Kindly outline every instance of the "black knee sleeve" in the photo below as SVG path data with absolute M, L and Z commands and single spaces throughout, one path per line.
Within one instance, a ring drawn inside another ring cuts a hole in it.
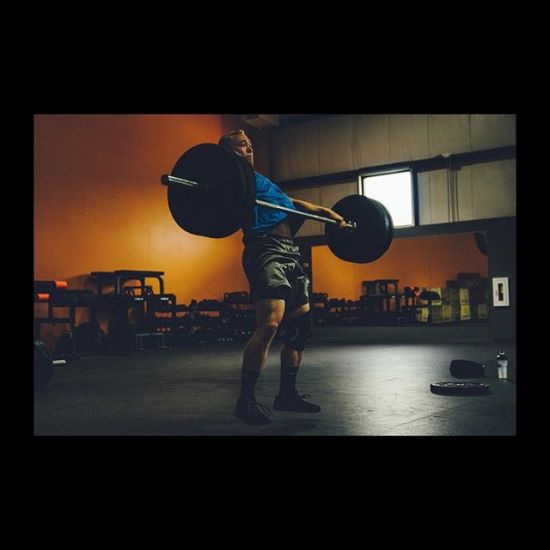
M 311 310 L 308 312 L 295 318 L 289 319 L 287 323 L 285 336 L 284 338 L 284 342 L 288 347 L 297 351 L 303 351 L 305 347 L 305 344 L 311 332 L 312 320 Z

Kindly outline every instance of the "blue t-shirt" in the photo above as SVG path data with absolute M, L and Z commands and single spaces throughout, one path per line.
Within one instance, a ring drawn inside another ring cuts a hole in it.
M 274 183 L 258 172 L 254 172 L 256 180 L 256 199 L 268 202 L 296 210 L 290 198 Z M 287 212 L 256 205 L 254 209 L 254 217 L 251 230 L 256 233 L 267 233 L 289 216 Z

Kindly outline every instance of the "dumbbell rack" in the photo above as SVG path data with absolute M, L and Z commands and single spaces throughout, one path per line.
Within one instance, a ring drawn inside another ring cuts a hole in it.
M 63 323 L 68 324 L 70 334 L 75 329 L 76 321 L 76 312 L 77 308 L 85 307 L 90 310 L 90 319 L 95 319 L 96 315 L 96 297 L 93 291 L 84 289 L 68 289 L 67 281 L 34 281 L 34 303 L 46 303 L 48 308 L 48 312 L 46 317 L 35 317 L 34 322 L 34 326 L 35 338 L 40 340 L 41 332 L 41 328 L 43 324 L 49 324 L 54 325 Z M 56 309 L 69 309 L 68 316 L 56 315 Z
M 401 313 L 401 295 L 398 290 L 398 285 L 399 281 L 395 279 L 377 279 L 379 280 L 362 281 L 362 285 L 363 293 L 360 300 L 365 308 L 368 308 L 373 317 L 373 321 L 378 324 L 395 324 Z
M 147 279 L 153 278 L 157 280 L 161 297 L 164 296 L 164 271 L 140 270 L 129 270 L 125 269 L 112 271 L 92 271 L 91 275 L 97 287 L 97 293 L 98 305 L 106 305 L 110 310 L 109 335 L 113 341 L 115 348 L 123 350 L 128 344 L 128 340 L 133 336 L 135 343 L 135 349 L 143 349 L 143 338 L 148 337 L 159 337 L 161 341 L 161 347 L 165 347 L 164 334 L 151 327 L 148 321 L 148 300 L 153 294 L 152 286 L 146 284 Z M 135 312 L 137 319 L 137 324 L 130 325 L 128 317 L 131 309 Z M 138 281 L 139 285 L 129 286 L 125 283 Z M 112 287 L 113 291 L 107 291 Z
M 313 322 L 315 326 L 320 326 L 325 325 L 329 322 L 328 298 L 328 294 L 324 293 L 312 293 L 311 298 L 311 303 L 313 318 Z
M 248 339 L 254 331 L 256 323 L 256 318 L 255 309 L 250 299 L 248 292 L 242 291 L 238 292 L 224 293 L 224 302 L 226 305 L 226 314 L 228 318 L 233 340 L 239 340 Z

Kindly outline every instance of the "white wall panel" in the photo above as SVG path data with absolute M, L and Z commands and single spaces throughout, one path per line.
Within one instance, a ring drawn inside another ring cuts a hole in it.
M 429 157 L 428 140 L 428 119 L 427 115 L 391 115 L 388 117 L 389 129 L 389 143 L 390 149 L 388 163 L 421 159 Z
M 430 174 L 430 195 L 431 199 L 430 204 L 430 216 L 432 224 L 441 223 L 446 223 L 450 221 L 449 206 L 449 200 L 447 170 L 439 170 L 428 173 Z
M 352 118 L 353 131 L 354 135 L 353 148 L 355 168 L 384 164 L 388 162 L 390 150 L 389 141 L 388 115 L 357 115 Z
M 319 120 L 320 166 L 320 174 L 328 174 L 350 170 L 353 165 L 352 145 L 353 137 L 352 116 L 350 115 L 323 118 Z
M 471 145 L 473 150 L 487 149 L 512 145 L 516 144 L 516 115 L 504 115 L 490 114 L 488 115 L 471 115 Z
M 425 173 L 419 173 L 417 176 L 418 193 L 419 211 L 419 225 L 427 225 L 431 223 L 431 213 L 430 206 L 431 202 L 430 181 L 430 171 Z
M 473 166 L 463 166 L 457 173 L 458 201 L 458 221 L 465 221 L 474 219 L 473 208 L 472 168 Z
M 481 164 L 472 166 L 473 212 L 474 219 L 478 219 L 509 216 L 516 215 L 516 167 L 515 158 L 505 161 Z
M 287 134 L 288 171 L 291 178 L 299 178 L 317 175 L 320 173 L 319 142 L 319 124 L 317 120 L 288 127 Z
M 287 127 L 281 127 L 273 130 L 270 134 L 270 154 L 271 170 L 273 181 L 277 182 L 286 180 L 291 178 L 288 165 L 288 148 Z
M 428 126 L 429 156 L 435 156 L 449 152 L 455 154 L 470 151 L 470 140 L 469 115 L 460 115 L 456 114 L 450 115 L 438 115 L 428 115 Z

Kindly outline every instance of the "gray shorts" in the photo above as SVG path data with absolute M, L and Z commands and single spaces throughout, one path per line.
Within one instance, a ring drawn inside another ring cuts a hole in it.
M 259 300 L 269 298 L 286 300 L 287 313 L 301 306 L 309 303 L 310 291 L 310 282 L 302 266 L 299 248 L 294 243 L 292 239 L 268 233 L 248 236 L 243 239 L 245 247 L 243 252 L 242 261 L 244 270 L 249 282 L 251 299 L 253 303 Z

